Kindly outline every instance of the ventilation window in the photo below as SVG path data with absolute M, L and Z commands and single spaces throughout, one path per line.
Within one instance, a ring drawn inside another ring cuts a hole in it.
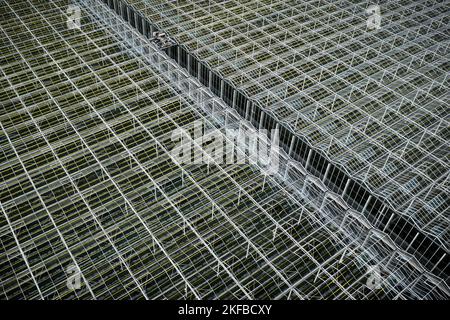
M 210 88 L 213 93 L 219 96 L 220 96 L 221 86 L 221 81 L 220 77 L 216 74 L 215 73 L 211 73 L 212 75 L 211 87 Z
M 209 86 L 209 70 L 204 64 L 200 64 L 200 77 L 199 79 L 202 84 L 206 86 Z

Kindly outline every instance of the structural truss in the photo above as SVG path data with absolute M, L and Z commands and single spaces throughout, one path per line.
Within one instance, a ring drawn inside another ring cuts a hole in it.
M 0 298 L 9 299 L 448 299 L 450 222 L 448 206 L 449 184 L 448 102 L 449 80 L 449 3 L 445 1 L 379 1 L 382 12 L 381 30 L 367 29 L 366 1 L 254 1 L 44 0 L 0 1 Z M 231 128 L 242 130 L 280 129 L 279 171 L 267 176 L 258 163 L 224 164 L 212 155 L 204 144 L 188 134 L 183 142 L 195 147 L 194 156 L 209 160 L 203 164 L 182 164 L 174 159 L 174 130 L 192 132 L 199 121 L 206 130 L 217 130 L 225 142 L 241 147 L 225 133 Z M 75 10 L 80 10 L 80 28 L 67 27 Z M 155 40 L 155 32 L 164 33 L 169 45 L 161 47 Z

